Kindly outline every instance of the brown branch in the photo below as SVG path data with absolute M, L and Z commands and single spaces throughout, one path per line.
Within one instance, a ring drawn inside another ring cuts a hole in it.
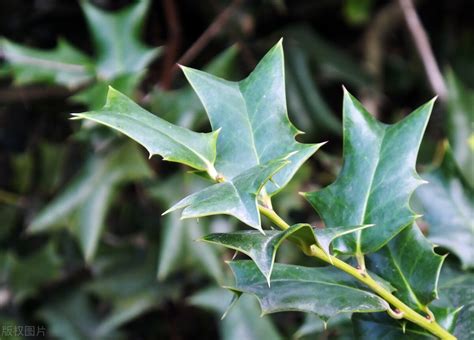
M 406 23 L 423 64 L 428 79 L 433 90 L 442 100 L 446 99 L 448 92 L 442 75 L 433 53 L 426 31 L 425 31 L 415 8 L 412 0 L 398 0 L 404 16 Z
M 201 35 L 185 53 L 181 56 L 177 63 L 178 64 L 189 64 L 209 43 L 222 29 L 228 22 L 232 15 L 242 2 L 242 0 L 233 0 L 231 4 L 221 12 L 211 24 Z
M 176 7 L 175 0 L 164 0 L 163 4 L 164 8 L 165 15 L 167 23 L 168 32 L 168 36 L 165 53 L 163 64 L 163 70 L 161 79 L 160 83 L 161 87 L 165 89 L 170 89 L 173 77 L 173 70 L 176 59 L 181 46 L 181 28 L 179 16 Z
M 399 23 L 403 17 L 401 10 L 397 3 L 391 2 L 378 11 L 370 26 L 368 27 L 364 36 L 364 65 L 366 70 L 374 80 L 374 86 L 368 89 L 364 89 L 361 95 L 364 105 L 374 116 L 378 117 L 382 99 L 379 93 L 383 93 L 384 82 L 383 73 L 384 54 L 387 37 Z

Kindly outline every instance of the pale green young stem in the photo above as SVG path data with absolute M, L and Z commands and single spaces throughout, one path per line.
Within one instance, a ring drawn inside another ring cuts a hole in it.
M 457 338 L 444 329 L 430 315 L 428 318 L 421 315 L 412 309 L 396 297 L 390 292 L 381 286 L 365 271 L 355 268 L 334 256 L 328 255 L 320 248 L 315 244 L 310 247 L 312 256 L 322 260 L 334 266 L 352 276 L 369 287 L 373 291 L 394 307 L 396 312 L 389 313 L 392 317 L 399 318 L 401 317 L 414 323 L 430 332 L 441 339 L 452 340 Z M 259 205 L 259 212 L 265 216 L 281 229 L 285 230 L 291 226 L 283 220 L 274 210 Z

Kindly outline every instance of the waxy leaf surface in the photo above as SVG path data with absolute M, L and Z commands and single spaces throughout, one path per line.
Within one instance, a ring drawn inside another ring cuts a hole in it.
M 438 297 L 437 286 L 440 272 L 444 257 L 436 254 L 433 250 L 433 246 L 423 235 L 416 224 L 412 224 L 401 232 L 386 245 L 376 253 L 370 254 L 367 258 L 367 268 L 392 284 L 396 289 L 395 295 L 411 307 L 420 311 L 425 311 L 428 304 Z
M 464 268 L 470 268 L 474 267 L 474 191 L 466 181 L 461 173 L 449 147 L 445 145 L 445 153 L 443 161 L 440 167 L 424 175 L 423 178 L 427 180 L 428 184 L 421 187 L 417 190 L 415 195 L 416 201 L 421 207 L 423 214 L 423 218 L 428 224 L 428 238 L 437 245 L 441 246 L 447 249 L 457 256 L 461 261 Z
M 265 184 L 275 173 L 288 164 L 287 159 L 271 161 L 266 164 L 256 166 L 240 174 L 229 181 L 215 184 L 189 196 L 178 202 L 167 211 L 165 213 L 184 208 L 182 214 L 182 218 L 194 218 L 211 215 L 224 214 L 232 215 L 248 225 L 262 231 L 260 216 L 258 211 L 257 196 Z
M 288 118 L 286 106 L 283 48 L 280 40 L 265 56 L 250 75 L 245 79 L 239 82 L 231 82 L 194 69 L 183 67 L 184 73 L 201 100 L 209 117 L 213 130 L 222 129 L 217 145 L 216 170 L 228 180 L 255 166 L 292 154 L 289 159 L 291 163 L 276 174 L 266 187 L 266 192 L 271 195 L 275 193 L 287 184 L 299 167 L 319 148 L 321 144 L 302 144 L 295 141 L 295 136 L 300 133 L 291 123 Z
M 358 101 L 346 91 L 344 91 L 343 112 L 343 131 L 344 163 L 340 174 L 334 183 L 319 191 L 305 194 L 307 198 L 317 211 L 329 229 L 336 226 L 374 224 L 374 227 L 338 239 L 335 243 L 336 250 L 350 254 L 372 252 L 378 250 L 405 227 L 413 222 L 416 216 L 409 206 L 409 199 L 414 189 L 423 182 L 416 173 L 415 164 L 420 143 L 433 106 L 433 101 L 423 105 L 397 124 L 391 125 L 382 124 L 366 111 Z
M 338 237 L 346 234 L 367 227 L 343 227 L 335 228 L 313 229 L 309 224 L 296 224 L 283 231 L 269 230 L 263 234 L 257 231 L 239 231 L 231 233 L 216 233 L 205 236 L 202 240 L 206 242 L 217 244 L 239 251 L 249 256 L 255 263 L 267 280 L 269 285 L 271 284 L 270 278 L 275 259 L 276 253 L 281 244 L 286 238 L 300 246 L 302 250 L 308 253 L 311 245 L 316 244 L 320 246 L 329 255 L 329 247 L 332 241 Z
M 234 261 L 229 263 L 235 277 L 236 282 L 234 286 L 228 288 L 234 291 L 255 294 L 258 298 L 264 314 L 285 311 L 297 311 L 314 313 L 324 320 L 326 320 L 339 313 L 386 311 L 389 307 L 386 302 L 374 294 L 359 288 L 357 281 L 346 274 L 332 267 L 310 268 L 292 265 L 275 264 L 272 276 L 272 284 L 270 288 L 266 280 L 257 267 L 252 261 Z
M 142 108 L 127 97 L 110 87 L 105 106 L 100 110 L 74 114 L 74 117 L 88 119 L 100 123 L 113 128 L 125 134 L 135 140 L 146 148 L 151 156 L 156 154 L 160 155 L 166 160 L 185 164 L 199 170 L 208 170 L 213 169 L 213 165 L 216 155 L 216 149 L 215 145 L 218 132 L 206 133 L 198 133 L 172 124 L 156 116 Z

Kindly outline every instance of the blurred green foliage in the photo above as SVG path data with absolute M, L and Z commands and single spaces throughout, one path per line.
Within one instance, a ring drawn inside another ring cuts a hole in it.
M 71 122 L 68 114 L 102 107 L 109 84 L 130 96 L 153 113 L 173 123 L 199 131 L 209 131 L 202 105 L 179 71 L 172 71 L 165 58 L 182 55 L 227 5 L 228 1 L 175 2 L 178 19 L 171 18 L 164 1 L 6 1 L 0 5 L 1 54 L 0 127 L 0 329 L 25 325 L 46 326 L 48 337 L 69 339 L 170 338 L 276 339 L 293 337 L 344 339 L 361 337 L 370 323 L 384 320 L 365 320 L 357 315 L 355 334 L 347 318 L 331 319 L 327 329 L 312 315 L 290 313 L 261 317 L 257 301 L 250 295 L 240 299 L 221 322 L 232 295 L 217 286 L 231 282 L 230 272 L 221 259 L 230 259 L 234 253 L 193 241 L 211 232 L 228 232 L 242 228 L 236 219 L 218 217 L 184 221 L 174 212 L 160 219 L 160 214 L 185 195 L 204 187 L 205 179 L 154 158 L 148 161 L 144 149 L 115 133 L 94 124 Z M 366 51 L 369 32 L 382 29 L 376 26 L 377 18 L 389 4 L 382 1 L 347 1 L 242 1 L 216 36 L 189 64 L 226 79 L 242 79 L 267 49 L 284 36 L 288 106 L 291 120 L 308 134 L 301 141 L 330 140 L 322 156 L 306 164 L 274 201 L 288 220 L 316 222 L 320 220 L 296 192 L 313 190 L 330 184 L 338 173 L 341 163 L 341 82 L 369 104 L 376 102 L 373 114 L 390 123 L 433 96 L 401 17 L 392 20 L 396 23 L 384 40 L 374 42 L 382 52 L 383 62 L 375 73 L 370 65 L 377 64 Z M 421 187 L 415 197 L 425 214 L 420 223 L 423 232 L 441 246 L 438 253 L 452 252 L 439 282 L 441 305 L 464 306 L 458 317 L 460 325 L 468 325 L 473 316 L 472 296 L 473 140 L 474 33 L 470 1 L 450 0 L 433 5 L 420 0 L 418 8 L 441 66 L 446 69 L 449 99 L 437 105 L 419 158 L 431 184 Z M 308 260 L 283 246 L 278 256 L 280 261 L 305 264 Z M 457 328 L 453 331 L 461 339 L 469 339 L 473 329 Z M 172 87 L 159 86 L 170 71 L 173 76 Z M 451 166 L 446 165 L 448 155 L 445 140 L 452 146 Z M 173 19 L 180 26 L 178 37 L 172 35 Z M 172 51 L 173 39 L 179 40 L 177 51 Z M 446 195 L 448 201 L 439 202 L 440 195 Z M 1 338 L 20 338 L 3 334 Z M 395 332 L 394 337 L 408 336 Z

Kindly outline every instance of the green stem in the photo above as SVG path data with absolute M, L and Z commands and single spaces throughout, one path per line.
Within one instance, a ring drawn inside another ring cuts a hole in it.
M 425 329 L 441 339 L 454 340 L 457 338 L 455 337 L 440 326 L 432 317 L 428 318 L 421 315 L 412 309 L 396 297 L 390 292 L 381 286 L 373 279 L 369 275 L 366 271 L 355 268 L 334 256 L 329 256 L 320 248 L 315 244 L 310 247 L 311 251 L 311 256 L 318 258 L 332 265 L 354 277 L 369 287 L 377 294 L 394 307 L 396 308 L 397 314 Z M 291 226 L 283 220 L 274 210 L 261 206 L 259 206 L 260 213 L 265 216 L 281 229 L 285 230 Z

